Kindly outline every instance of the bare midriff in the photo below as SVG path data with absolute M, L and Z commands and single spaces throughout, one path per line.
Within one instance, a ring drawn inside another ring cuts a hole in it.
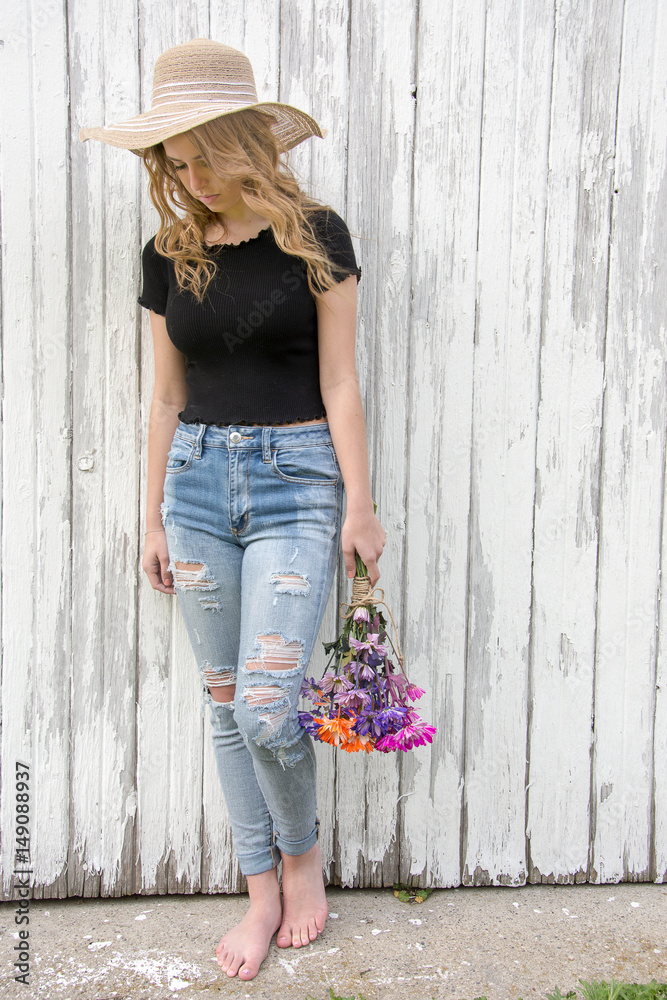
M 321 418 L 317 418 L 310 420 L 291 423 L 272 425 L 280 428 L 285 427 L 298 427 L 320 423 L 327 422 L 327 417 L 323 417 Z M 251 424 L 248 426 L 266 426 L 262 424 Z

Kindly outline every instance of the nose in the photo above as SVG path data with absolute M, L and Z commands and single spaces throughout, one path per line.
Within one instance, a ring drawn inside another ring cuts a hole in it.
M 189 174 L 190 186 L 193 191 L 197 192 L 205 186 L 206 179 L 205 174 L 205 169 L 197 165 L 191 165 L 189 169 Z

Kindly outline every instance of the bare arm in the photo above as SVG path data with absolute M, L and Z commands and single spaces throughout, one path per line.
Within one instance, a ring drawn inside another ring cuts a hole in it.
M 185 358 L 174 346 L 168 336 L 164 317 L 152 311 L 150 317 L 153 339 L 155 366 L 155 381 L 149 419 L 146 512 L 146 534 L 142 565 L 154 589 L 167 593 L 174 593 L 173 583 L 167 569 L 169 559 L 165 534 L 161 519 L 160 507 L 163 500 L 163 489 L 167 459 L 174 433 L 179 421 L 178 414 L 185 406 L 187 395 Z
M 355 550 L 367 566 L 372 585 L 376 583 L 380 575 L 377 564 L 385 543 L 385 533 L 373 510 L 369 478 L 366 432 L 355 362 L 355 347 L 357 304 L 357 277 L 351 275 L 336 286 L 317 297 L 318 335 L 320 367 L 320 387 L 328 418 L 332 439 L 343 477 L 347 495 L 347 510 L 341 541 L 348 578 L 355 573 Z

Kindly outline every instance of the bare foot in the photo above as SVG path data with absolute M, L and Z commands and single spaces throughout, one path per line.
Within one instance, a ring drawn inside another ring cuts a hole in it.
M 257 974 L 262 963 L 268 952 L 272 937 L 280 925 L 282 910 L 281 901 L 276 869 L 247 878 L 250 901 L 250 906 L 248 912 L 240 923 L 223 936 L 216 949 L 217 959 L 222 971 L 231 978 L 236 976 L 245 981 L 253 979 Z
M 302 855 L 294 857 L 282 854 L 282 864 L 283 918 L 277 938 L 277 946 L 285 948 L 291 946 L 297 948 L 314 941 L 324 928 L 328 913 L 322 871 L 321 852 L 317 843 L 309 851 Z

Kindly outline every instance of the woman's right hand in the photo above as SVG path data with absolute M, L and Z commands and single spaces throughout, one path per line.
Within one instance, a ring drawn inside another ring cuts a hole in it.
M 165 529 L 151 530 L 146 533 L 142 563 L 142 567 L 148 577 L 152 587 L 164 593 L 175 594 L 171 573 L 168 569 L 169 557 Z

